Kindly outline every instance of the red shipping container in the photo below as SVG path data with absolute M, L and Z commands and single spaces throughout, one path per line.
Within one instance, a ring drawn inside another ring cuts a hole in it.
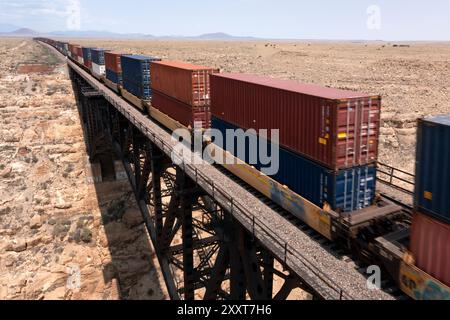
M 380 119 L 381 100 L 380 96 L 371 96 L 366 94 L 299 83 L 295 81 L 281 80 L 265 77 L 242 74 L 215 74 L 211 77 L 211 113 L 216 117 L 242 128 L 265 129 L 279 129 L 280 139 L 280 145 L 315 161 L 333 170 L 342 169 L 369 164 L 376 161 L 378 154 L 378 146 Z
M 194 128 L 194 122 L 201 122 L 202 128 L 210 128 L 211 117 L 210 110 L 209 106 L 204 106 L 194 107 L 161 93 L 157 91 L 152 91 L 152 106 L 176 121 L 187 127 Z
M 83 57 L 82 47 L 80 46 L 76 46 L 75 48 L 75 52 L 78 57 Z
M 446 224 L 420 213 L 415 213 L 413 219 L 411 230 L 411 238 L 410 249 L 414 257 L 416 266 L 446 285 L 450 287 L 450 225 Z
M 113 71 L 116 73 L 122 73 L 121 60 L 122 53 L 113 52 L 109 52 L 105 51 L 104 55 L 105 57 L 105 68 L 109 70 Z
M 159 62 L 153 62 L 151 65 L 151 88 L 192 106 L 204 106 L 210 104 L 210 84 L 209 75 L 213 73 L 218 73 L 220 70 L 202 66 L 197 66 L 192 64 L 176 61 L 163 61 Z
M 72 56 L 78 56 L 78 47 L 82 52 L 81 46 L 77 44 L 69 44 L 69 51 L 71 52 Z M 81 55 L 82 57 L 82 53 L 81 51 Z
M 92 61 L 90 60 L 85 60 L 83 61 L 85 66 L 90 69 L 92 68 Z

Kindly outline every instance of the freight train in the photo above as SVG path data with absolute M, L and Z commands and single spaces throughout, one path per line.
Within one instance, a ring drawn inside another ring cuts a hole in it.
M 419 300 L 450 298 L 450 115 L 418 120 L 416 176 L 414 206 L 412 210 L 389 201 L 376 192 L 377 161 L 381 106 L 381 96 L 372 95 L 244 74 L 223 74 L 217 69 L 173 61 L 162 61 L 155 57 L 133 55 L 77 45 L 44 38 L 34 40 L 50 45 L 168 130 L 183 128 L 190 130 L 199 125 L 205 129 L 211 128 L 225 134 L 228 129 L 254 129 L 244 140 L 243 152 L 237 149 L 235 143 L 217 145 L 211 138 L 205 140 L 217 155 L 233 155 L 236 165 L 222 164 L 226 170 L 299 219 L 329 240 L 345 245 L 366 262 L 382 266 L 396 282 L 399 288 L 410 297 Z M 279 152 L 279 171 L 271 176 L 262 173 L 265 163 L 259 157 L 252 163 L 248 153 L 250 141 L 267 150 L 275 146 Z M 276 141 L 267 136 L 260 135 L 256 130 L 278 128 L 280 137 Z

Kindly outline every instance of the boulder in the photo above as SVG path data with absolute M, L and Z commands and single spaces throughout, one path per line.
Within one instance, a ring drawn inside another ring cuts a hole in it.
M 141 224 L 144 222 L 141 212 L 138 209 L 134 208 L 129 208 L 125 213 L 122 218 L 122 222 L 130 228 L 132 228 Z

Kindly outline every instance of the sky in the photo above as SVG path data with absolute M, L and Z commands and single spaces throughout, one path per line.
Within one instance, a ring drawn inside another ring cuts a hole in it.
M 286 0 L 124 0 L 120 1 L 90 0 L 0 0 L 0 25 L 11 25 L 30 28 L 42 32 L 69 30 L 86 30 L 109 31 L 119 33 L 142 33 L 160 36 L 167 35 L 193 36 L 206 33 L 223 32 L 234 35 L 287 39 L 340 39 L 375 40 L 439 40 L 450 41 L 450 0 L 435 0 L 431 1 L 415 0 Z

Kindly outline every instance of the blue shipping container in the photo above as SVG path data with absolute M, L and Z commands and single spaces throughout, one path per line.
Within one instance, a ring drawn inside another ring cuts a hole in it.
M 105 50 L 104 49 L 96 48 L 91 48 L 91 54 L 92 62 L 98 65 L 105 65 L 105 61 L 104 54 Z
M 450 223 L 450 115 L 446 115 L 423 119 L 419 119 L 418 124 L 416 159 L 415 208 L 417 211 L 428 214 L 445 222 Z
M 117 84 L 122 84 L 122 73 L 117 73 L 111 70 L 107 69 L 106 70 L 106 78 L 111 81 Z
M 91 55 L 91 49 L 93 48 L 90 48 L 82 47 L 83 57 L 84 61 L 90 61 L 92 60 Z
M 293 191 L 320 207 L 328 203 L 333 210 L 341 212 L 350 212 L 370 206 L 374 203 L 376 184 L 376 169 L 374 165 L 370 165 L 352 168 L 335 172 L 284 148 L 280 148 L 279 159 L 279 169 L 277 174 L 270 176 L 275 180 L 282 184 L 287 186 Z M 227 150 L 226 129 L 236 130 L 238 128 L 218 118 L 212 117 L 211 124 L 213 129 L 218 129 L 224 137 L 223 148 Z M 250 139 L 246 139 L 245 146 L 245 157 L 244 161 L 248 163 L 250 159 L 248 154 Z M 269 142 L 260 138 L 255 138 L 258 144 L 258 154 L 260 140 L 267 146 L 268 156 L 271 157 Z M 256 169 L 260 170 L 264 167 L 258 157 L 256 163 L 251 163 Z M 237 139 L 235 139 L 235 149 L 228 151 L 235 155 L 237 154 Z
M 138 55 L 122 55 L 121 58 L 123 86 L 127 91 L 136 96 L 142 99 L 148 100 L 151 99 L 150 66 L 151 62 L 156 61 L 160 61 L 160 59 L 154 57 Z

